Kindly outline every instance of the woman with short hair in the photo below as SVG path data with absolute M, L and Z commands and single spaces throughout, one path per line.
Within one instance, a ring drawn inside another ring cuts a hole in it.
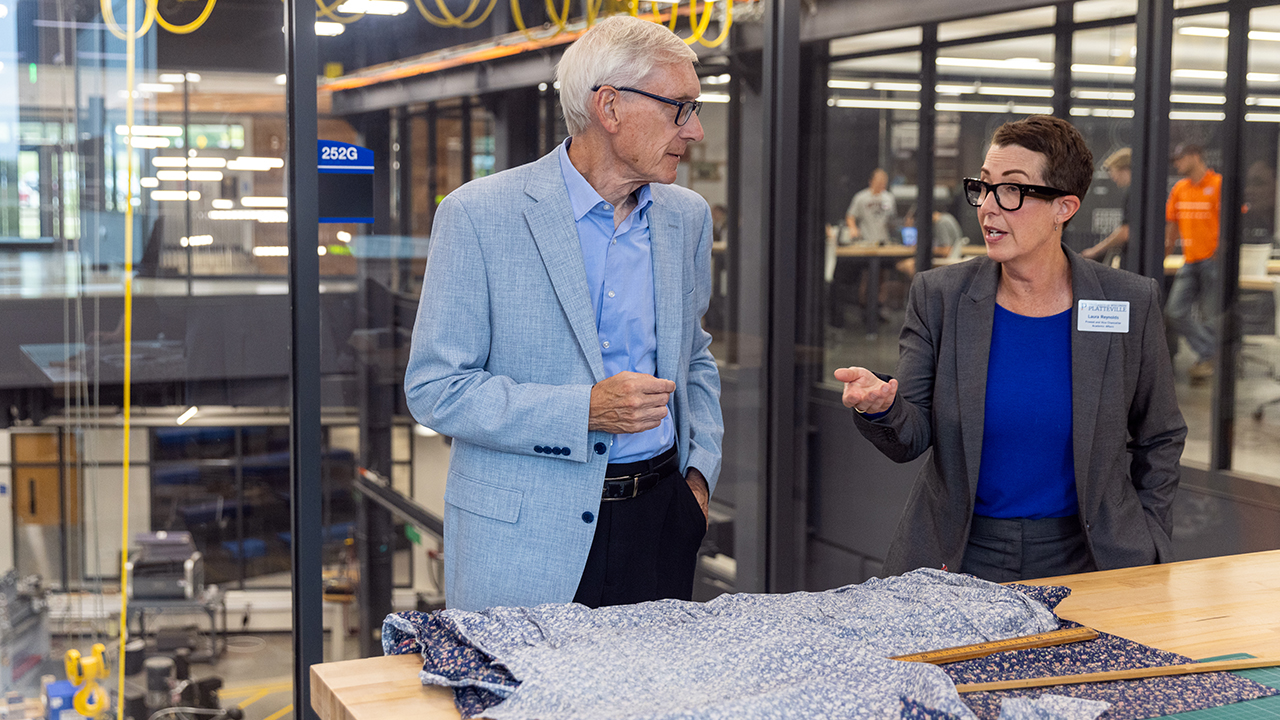
M 890 458 L 903 463 L 932 450 L 920 471 L 886 559 L 885 572 L 895 574 L 923 566 L 958 570 L 1000 582 L 1171 561 L 1171 509 L 1187 427 L 1177 406 L 1156 281 L 1087 261 L 1062 244 L 1063 229 L 1079 209 L 1093 175 L 1093 157 L 1078 131 L 1063 119 L 1033 116 L 1001 126 L 994 134 L 979 177 L 964 179 L 966 197 L 976 209 L 989 256 L 917 274 L 912 284 L 901 338 L 897 375 L 890 378 L 856 366 L 835 371 L 859 431 Z

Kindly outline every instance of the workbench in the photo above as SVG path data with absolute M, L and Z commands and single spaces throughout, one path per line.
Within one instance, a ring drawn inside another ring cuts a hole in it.
M 1026 584 L 1069 586 L 1074 592 L 1055 609 L 1060 617 L 1131 640 L 1198 659 L 1236 653 L 1275 657 L 1280 650 L 1280 550 L 1034 580 Z M 311 667 L 311 701 L 321 720 L 385 720 L 390 717 L 429 720 L 458 720 L 451 689 L 422 685 L 417 676 L 423 661 L 417 654 L 325 663 Z

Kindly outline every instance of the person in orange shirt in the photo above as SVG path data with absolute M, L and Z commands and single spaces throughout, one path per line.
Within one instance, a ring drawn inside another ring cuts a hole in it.
M 1219 266 L 1216 254 L 1218 243 L 1222 176 L 1208 168 L 1199 145 L 1184 143 L 1174 149 L 1172 160 L 1177 171 L 1184 176 L 1171 190 L 1166 209 L 1166 255 L 1170 253 L 1180 238 L 1185 262 L 1176 274 L 1167 300 L 1166 311 L 1170 327 L 1185 338 L 1197 357 L 1189 372 L 1191 383 L 1199 385 L 1213 376 L 1212 356 L 1216 347 L 1216 326 L 1219 302 L 1217 297 Z

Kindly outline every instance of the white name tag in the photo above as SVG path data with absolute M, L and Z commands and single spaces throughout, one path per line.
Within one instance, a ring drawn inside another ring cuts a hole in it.
M 1129 333 L 1129 325 L 1130 303 L 1126 301 L 1115 301 L 1085 300 L 1081 299 L 1078 304 L 1078 315 L 1077 330 L 1084 332 L 1098 332 Z

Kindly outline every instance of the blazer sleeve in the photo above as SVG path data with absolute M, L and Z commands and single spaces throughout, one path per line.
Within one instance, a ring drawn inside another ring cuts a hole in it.
M 534 455 L 536 446 L 555 443 L 571 450 L 557 459 L 588 462 L 588 424 L 591 386 L 526 383 L 487 371 L 491 334 L 489 285 L 482 245 L 465 206 L 454 193 L 441 202 L 434 220 L 432 240 L 405 378 L 405 389 L 409 408 L 417 421 L 443 434 L 479 446 L 503 452 Z
M 703 220 L 695 256 L 695 311 L 685 320 L 692 325 L 688 382 L 689 450 L 685 466 L 697 468 L 706 479 L 710 491 L 714 492 L 721 466 L 724 427 L 720 402 L 720 375 L 716 362 L 709 349 L 712 337 L 703 327 L 701 321 L 708 308 L 713 282 L 711 267 L 713 232 L 709 208 L 703 203 Z
M 919 273 L 911 284 L 900 340 L 900 356 L 897 370 L 899 386 L 894 402 L 885 415 L 873 419 L 853 410 L 856 428 L 886 456 L 898 463 L 911 461 L 926 451 L 933 443 L 932 403 L 936 379 L 938 355 L 936 345 L 941 329 L 930 326 L 930 299 L 926 273 Z M 892 376 L 876 374 L 886 381 Z
M 1159 563 L 1172 561 L 1171 533 L 1172 529 L 1171 508 L 1179 479 L 1179 462 L 1182 454 L 1187 428 L 1177 403 L 1171 359 L 1168 352 L 1157 283 L 1153 279 L 1148 281 L 1150 295 L 1143 327 L 1142 356 L 1134 397 L 1129 407 L 1128 424 L 1131 479 L 1145 513 L 1145 518 L 1155 544 Z

